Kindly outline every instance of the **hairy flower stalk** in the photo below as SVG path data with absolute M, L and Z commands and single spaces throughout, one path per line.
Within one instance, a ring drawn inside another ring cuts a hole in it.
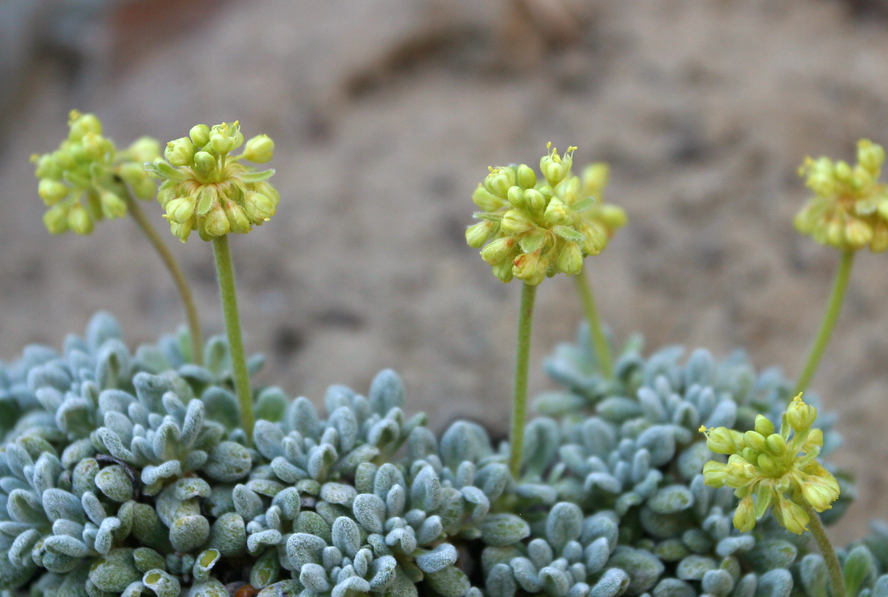
M 142 164 L 159 158 L 160 153 L 159 142 L 146 136 L 137 140 L 126 150 L 118 151 L 111 140 L 103 136 L 101 123 L 95 115 L 81 113 L 75 110 L 69 116 L 69 135 L 56 151 L 30 158 L 36 165 L 35 175 L 40 179 L 38 190 L 40 196 L 50 209 L 44 214 L 44 223 L 51 233 L 60 234 L 70 230 L 81 235 L 90 235 L 97 221 L 119 218 L 129 213 L 148 239 L 172 277 L 183 305 L 188 325 L 192 360 L 198 365 L 202 364 L 202 338 L 198 314 L 190 287 L 178 263 L 152 226 L 133 197 L 145 200 L 151 199 L 156 193 L 156 184 L 148 175 Z
M 583 219 L 598 229 L 604 238 L 603 250 L 616 231 L 626 225 L 626 214 L 622 209 L 616 206 L 602 203 L 604 190 L 609 178 L 609 168 L 607 164 L 600 162 L 589 165 L 584 169 L 582 177 L 582 195 L 595 197 L 599 202 L 582 212 Z M 585 268 L 582 268 L 575 278 L 576 287 L 582 303 L 602 374 L 607 379 L 613 379 L 613 362 L 609 344 L 603 329 L 591 286 L 585 273 Z
M 253 399 L 244 351 L 238 312 L 233 268 L 227 237 L 229 233 L 246 234 L 256 225 L 260 226 L 274 215 L 280 195 L 267 181 L 275 170 L 257 171 L 243 162 L 266 163 L 273 157 L 274 143 L 267 135 L 259 135 L 247 141 L 241 154 L 234 156 L 229 154 L 245 143 L 238 122 L 217 124 L 211 128 L 203 124 L 193 127 L 188 136 L 168 142 L 164 154 L 165 160 L 159 158 L 145 167 L 148 171 L 164 180 L 157 196 L 166 211 L 165 217 L 170 223 L 171 232 L 185 242 L 193 230 L 197 230 L 202 240 L 212 241 L 220 288 L 235 385 L 238 397 L 242 426 L 251 440 L 255 421 Z
M 828 343 L 840 313 L 851 272 L 855 252 L 867 245 L 873 253 L 888 250 L 888 191 L 885 184 L 879 181 L 885 157 L 884 149 L 866 138 L 857 142 L 857 165 L 853 167 L 841 160 L 834 162 L 825 156 L 814 160 L 808 156 L 798 173 L 806 178 L 806 185 L 816 193 L 795 217 L 795 226 L 799 232 L 812 236 L 818 243 L 835 247 L 843 253 L 822 324 L 795 387 L 795 394 L 805 391 L 814 375 Z
M 483 210 L 473 215 L 482 222 L 469 227 L 466 232 L 467 243 L 474 248 L 483 248 L 480 255 L 493 269 L 494 275 L 505 283 L 517 278 L 524 282 L 520 314 L 512 419 L 510 469 L 514 477 L 519 475 L 522 458 L 527 396 L 526 390 L 532 313 L 536 285 L 560 272 L 570 275 L 580 274 L 586 255 L 596 255 L 607 242 L 601 230 L 582 215 L 596 204 L 594 198 L 584 194 L 580 178 L 571 173 L 574 148 L 570 146 L 563 157 L 549 144 L 547 154 L 540 160 L 541 180 L 528 165 L 491 168 L 489 174 L 473 195 L 473 201 Z
M 798 534 L 810 529 L 822 552 L 832 576 L 834 596 L 844 596 L 844 585 L 837 557 L 817 514 L 829 509 L 840 493 L 838 482 L 816 459 L 823 445 L 823 431 L 813 427 L 818 410 L 804 402 L 798 394 L 783 413 L 779 432 L 775 432 L 775 425 L 761 414 L 755 418 L 755 429 L 744 433 L 724 427 L 699 429 L 706 435 L 706 445 L 712 452 L 729 455 L 727 464 L 711 460 L 703 467 L 704 482 L 713 488 L 730 487 L 740 500 L 733 519 L 735 528 L 743 532 L 751 531 L 755 525 L 770 509 L 778 523 L 791 532 Z

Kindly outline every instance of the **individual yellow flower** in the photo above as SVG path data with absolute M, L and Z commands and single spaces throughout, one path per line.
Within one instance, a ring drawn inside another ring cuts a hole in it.
M 201 124 L 192 128 L 188 136 L 168 142 L 164 154 L 165 160 L 159 158 L 145 166 L 148 171 L 164 180 L 158 194 L 158 200 L 164 208 L 173 233 L 184 243 L 195 228 L 204 241 L 232 233 L 247 233 L 256 225 L 261 225 L 275 214 L 280 197 L 272 185 L 266 181 L 274 174 L 274 170 L 257 171 L 243 162 L 265 163 L 272 158 L 275 143 L 266 135 L 259 135 L 247 141 L 244 151 L 236 157 L 229 154 L 245 142 L 238 122 L 217 124 L 211 128 Z
M 722 427 L 714 429 L 699 428 L 707 436 L 707 448 L 716 453 L 730 455 L 727 463 L 711 461 L 704 466 L 703 473 L 706 484 L 713 487 L 732 487 L 740 501 L 734 517 L 734 526 L 742 531 L 750 531 L 770 507 L 778 522 L 793 533 L 800 534 L 807 529 L 809 517 L 803 506 L 808 504 L 818 512 L 830 509 L 832 504 L 839 496 L 839 483 L 816 459 L 820 452 L 823 442 L 822 430 L 812 427 L 817 415 L 815 408 L 803 402 L 799 393 L 783 413 L 780 433 L 775 433 L 774 425 L 763 415 L 756 416 L 755 429 L 744 433 Z
M 885 184 L 880 182 L 881 167 L 885 159 L 885 152 L 883 148 L 867 139 L 860 139 L 857 144 L 857 165 L 853 167 L 843 161 L 834 162 L 825 156 L 815 160 L 808 157 L 799 170 L 799 175 L 806 177 L 806 185 L 816 193 L 795 217 L 795 225 L 797 230 L 814 238 L 818 243 L 835 247 L 842 250 L 858 250 L 868 245 L 872 253 L 888 250 L 888 192 Z
M 466 232 L 467 243 L 474 248 L 482 248 L 481 257 L 493 267 L 493 272 L 502 282 L 508 282 L 515 276 L 530 285 L 537 285 L 546 277 L 561 272 L 571 276 L 580 272 L 585 256 L 597 254 L 606 243 L 606 235 L 582 215 L 595 204 L 595 199 L 583 193 L 581 180 L 570 172 L 575 148 L 570 146 L 563 157 L 549 143 L 549 152 L 541 159 L 540 167 L 543 177 L 538 179 L 533 169 L 526 165 L 491 168 L 489 174 L 473 195 L 473 201 L 483 210 L 474 216 L 482 222 L 469 227 Z
M 604 190 L 609 180 L 610 172 L 608 164 L 600 161 L 587 166 L 583 171 L 582 178 L 582 195 L 595 197 L 597 201 L 594 205 L 582 213 L 583 219 L 598 229 L 605 238 L 605 244 L 612 238 L 616 231 L 626 225 L 627 219 L 625 211 L 621 208 L 612 204 L 605 204 L 603 200 Z
M 103 136 L 101 122 L 94 114 L 82 114 L 75 110 L 69 116 L 69 136 L 54 152 L 32 156 L 31 161 L 36 164 L 35 174 L 39 180 L 38 193 L 49 209 L 44 216 L 44 223 L 51 233 L 58 234 L 71 230 L 79 234 L 90 234 L 97 220 L 119 218 L 126 214 L 127 208 L 122 194 L 127 191 L 121 187 L 121 181 L 129 185 L 136 196 L 142 199 L 150 199 L 155 194 L 156 184 L 147 175 L 142 164 L 155 159 L 160 155 L 159 142 L 147 137 L 140 138 L 124 151 L 117 151 L 112 141 Z

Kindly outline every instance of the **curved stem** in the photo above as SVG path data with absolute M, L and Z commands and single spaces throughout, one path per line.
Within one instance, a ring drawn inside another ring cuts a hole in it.
M 249 441 L 252 442 L 252 435 L 255 422 L 252 393 L 243 345 L 237 303 L 234 273 L 227 236 L 219 236 L 212 240 L 221 296 L 232 367 L 240 411 L 241 423 Z
M 840 313 L 852 269 L 855 250 L 845 250 L 843 254 L 830 296 L 824 318 L 819 332 L 810 350 L 804 369 L 797 382 L 792 395 L 794 396 L 806 390 L 814 375 L 818 365 L 826 348 Z
M 614 375 L 613 363 L 609 345 L 601 324 L 591 287 L 586 278 L 585 269 L 581 269 L 579 273 L 574 276 L 576 287 L 582 301 L 592 340 L 601 372 L 606 379 L 613 379 Z
M 522 457 L 527 409 L 527 387 L 532 320 L 536 286 L 525 283 L 522 290 L 519 321 L 512 417 L 510 439 L 510 456 L 509 467 L 512 475 L 516 480 L 520 473 Z
M 132 196 L 128 188 L 124 187 L 123 196 L 128 212 L 139 226 L 159 255 L 172 277 L 181 299 L 185 313 L 188 327 L 191 346 L 191 358 L 195 364 L 202 365 L 203 357 L 203 345 L 199 320 L 196 307 L 190 287 L 178 263 L 169 249 L 155 230 L 137 202 Z
M 832 588 L 832 593 L 833 597 L 846 597 L 846 590 L 843 572 L 835 551 L 830 541 L 817 512 L 808 504 L 802 504 L 803 508 L 809 517 L 810 531 L 816 542 L 824 558 L 830 576 Z

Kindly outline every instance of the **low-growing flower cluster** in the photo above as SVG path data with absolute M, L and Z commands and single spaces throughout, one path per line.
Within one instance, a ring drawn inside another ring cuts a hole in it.
M 678 350 L 666 349 L 645 360 L 632 346 L 617 361 L 617 380 L 596 381 L 588 341 L 560 349 L 547 367 L 568 388 L 537 399 L 542 415 L 527 426 L 522 476 L 513 479 L 505 463 L 508 446 L 494 446 L 482 426 L 457 421 L 438 437 L 426 425 L 425 415 L 406 416 L 403 384 L 395 373 L 385 370 L 375 378 L 366 397 L 340 385 L 331 387 L 324 398 L 326 417 L 305 397 L 292 401 L 277 387 L 254 387 L 257 421 L 251 445 L 239 425 L 226 343 L 218 337 L 207 342 L 204 367 L 187 362 L 183 336 L 128 352 L 114 319 L 100 313 L 92 320 L 84 338 L 69 337 L 62 353 L 40 346 L 29 346 L 18 361 L 0 367 L 0 422 L 5 441 L 0 458 L 0 595 L 223 597 L 245 588 L 262 597 L 350 597 L 358 595 L 467 597 L 651 595 L 655 597 L 827 595 L 824 561 L 804 541 L 770 521 L 759 522 L 755 534 L 737 532 L 731 522 L 738 501 L 730 487 L 714 488 L 704 484 L 703 465 L 714 456 L 696 429 L 701 425 L 745 431 L 754 427 L 756 414 L 786 409 L 789 383 L 773 371 L 758 376 L 739 355 L 719 364 L 706 351 L 697 351 L 682 365 Z M 888 577 L 877 577 L 888 561 L 888 533 L 877 534 L 841 555 L 853 594 L 888 597 Z M 827 514 L 840 515 L 854 489 L 838 474 L 843 496 Z M 827 423 L 823 433 L 824 454 L 839 441 Z

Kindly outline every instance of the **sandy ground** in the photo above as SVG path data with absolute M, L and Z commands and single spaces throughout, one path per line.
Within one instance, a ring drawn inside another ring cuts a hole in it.
M 67 332 L 80 332 L 93 310 L 109 309 L 120 318 L 132 346 L 176 328 L 182 317 L 173 286 L 131 221 L 102 224 L 90 238 L 47 235 L 28 155 L 53 149 L 64 134 L 68 109 L 96 112 L 120 146 L 145 133 L 165 141 L 185 134 L 194 123 L 240 119 L 245 135 L 267 132 L 277 143 L 275 182 L 283 197 L 278 216 L 249 235 L 232 239 L 248 350 L 269 357 L 261 380 L 319 401 L 328 383 L 344 383 L 363 391 L 378 368 L 395 367 L 405 379 L 413 410 L 429 410 L 435 429 L 465 415 L 504 430 L 510 387 L 519 285 L 502 285 L 462 238 L 473 209 L 469 196 L 490 165 L 537 161 L 548 142 L 577 145 L 576 161 L 608 160 L 613 170 L 607 199 L 626 208 L 631 222 L 604 253 L 588 262 L 601 311 L 618 339 L 641 330 L 651 349 L 672 343 L 706 346 L 719 356 L 744 346 L 758 366 L 778 365 L 794 376 L 818 324 L 839 255 L 793 232 L 791 218 L 808 195 L 795 171 L 806 154 L 853 158 L 854 142 L 863 135 L 888 144 L 888 21 L 831 0 L 687 0 L 639 1 L 529 0 L 531 20 L 514 17 L 505 0 L 366 0 L 214 2 L 145 1 L 116 7 L 86 28 L 81 44 L 34 55 L 9 81 L 0 152 L 0 359 L 12 359 L 28 341 L 59 345 Z M 860 254 L 837 332 L 813 386 L 839 412 L 846 445 L 837 459 L 859 473 L 861 498 L 836 533 L 842 540 L 861 534 L 870 515 L 888 517 L 886 456 L 888 407 L 888 255 Z M 581 314 L 569 279 L 548 280 L 539 291 L 532 357 L 538 364 L 557 342 L 571 339 Z M 166 236 L 192 279 L 208 332 L 222 329 L 210 247 L 196 238 L 184 245 Z M 530 388 L 543 391 L 550 384 L 535 365 Z M 159 205 L 145 205 L 162 228 Z

